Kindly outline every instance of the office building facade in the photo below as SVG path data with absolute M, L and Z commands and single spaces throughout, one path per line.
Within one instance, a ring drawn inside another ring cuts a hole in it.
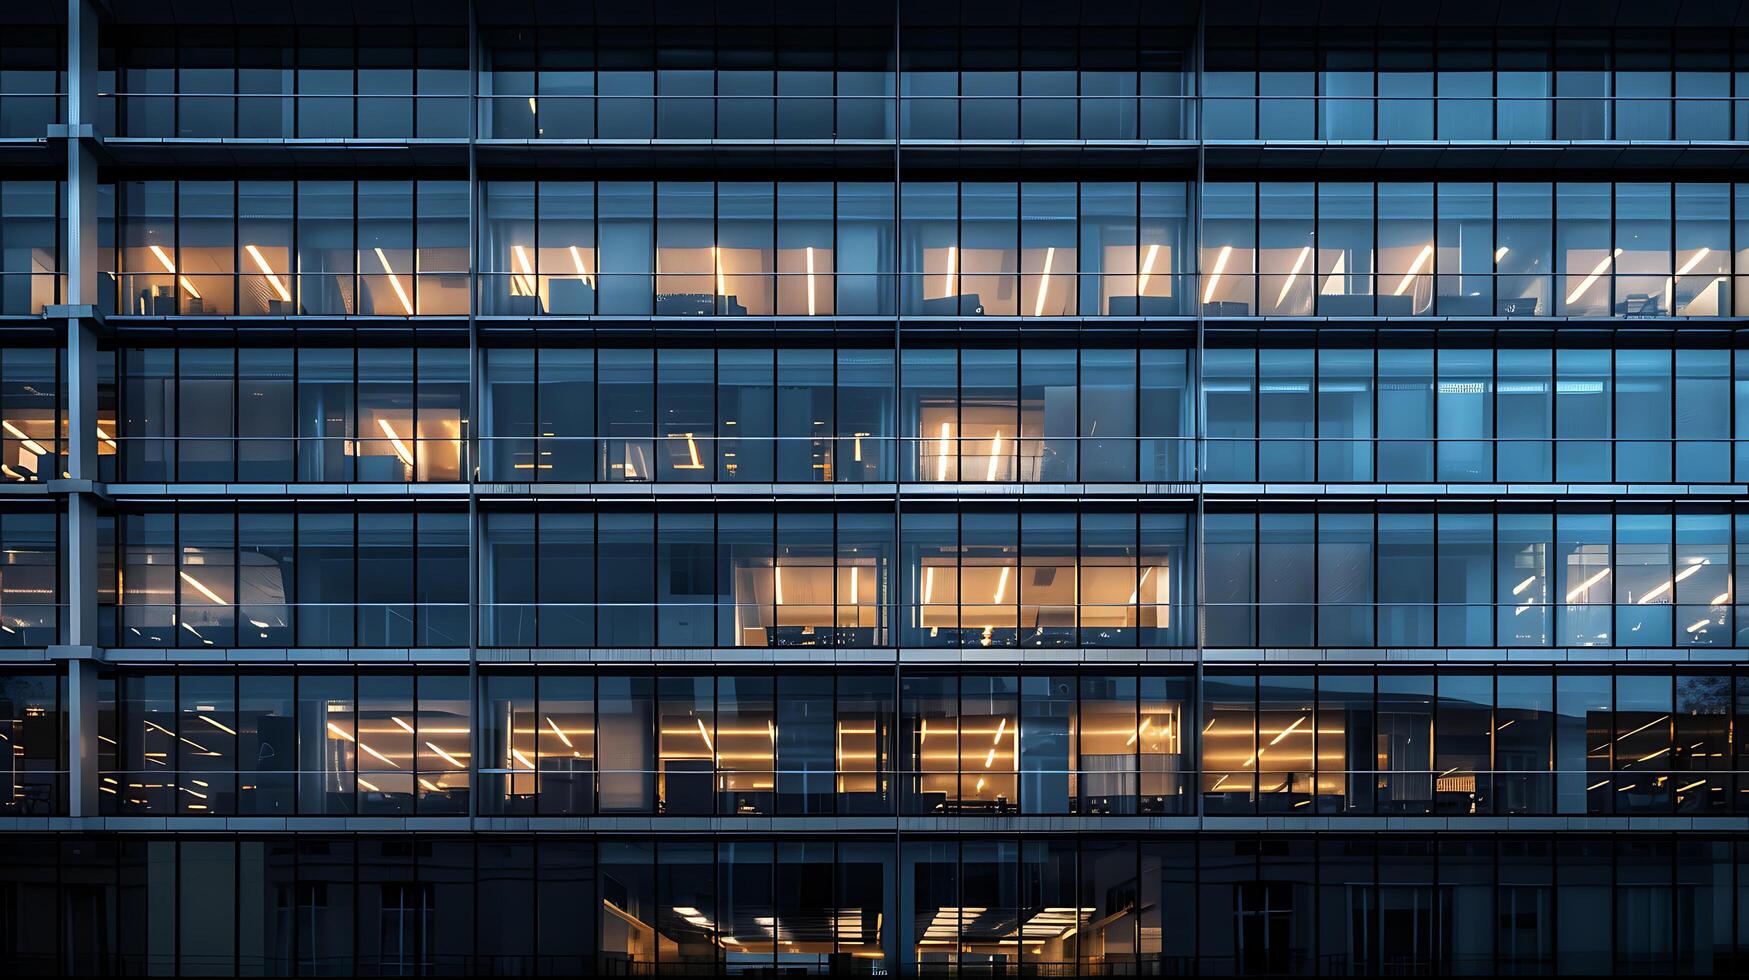
M 775 3 L 307 2 L 249 5 L 71 0 L 6 11 L 0 40 L 0 724 L 11 791 L 0 797 L 0 959 L 16 974 L 1128 975 L 1739 972 L 1749 957 L 1749 608 L 1734 587 L 1749 571 L 1749 180 L 1749 16 L 1735 4 Z

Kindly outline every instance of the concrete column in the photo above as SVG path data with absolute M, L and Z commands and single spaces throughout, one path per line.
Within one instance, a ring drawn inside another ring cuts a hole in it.
M 101 316 L 97 239 L 97 148 L 92 122 L 98 85 L 96 56 L 98 23 L 96 0 L 68 0 L 68 119 L 65 129 L 67 166 L 63 268 L 67 277 L 64 313 L 68 428 L 66 547 L 63 552 L 66 585 L 64 642 L 72 648 L 95 648 L 96 630 L 97 559 L 94 484 L 98 477 L 97 440 L 98 321 Z
M 62 269 L 67 277 L 62 308 L 54 312 L 64 317 L 68 431 L 64 562 L 63 646 L 56 652 L 67 658 L 68 762 L 68 814 L 76 818 L 99 815 L 99 774 L 97 636 L 97 435 L 98 324 L 104 304 L 100 292 L 97 220 L 98 153 L 94 128 L 98 80 L 98 0 L 68 0 L 67 121 L 58 134 L 64 137 L 66 160 Z
M 97 664 L 91 659 L 68 660 L 67 707 L 68 729 L 68 815 L 72 817 L 93 817 L 100 816 L 98 715 L 99 709 Z

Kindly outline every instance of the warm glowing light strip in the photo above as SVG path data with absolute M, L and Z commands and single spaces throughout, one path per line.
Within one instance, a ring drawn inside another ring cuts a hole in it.
M 1300 274 L 1311 254 L 1311 246 L 1303 246 L 1293 267 L 1283 284 L 1275 304 L 1279 307 L 1285 300 L 1294 282 Z
M 413 315 L 414 311 L 408 295 L 400 282 L 381 247 L 375 247 L 374 251 L 387 275 L 393 290 L 401 303 L 407 315 Z
M 1697 572 L 1709 563 L 1709 559 L 1703 558 L 1699 561 L 1688 565 L 1671 580 L 1665 582 L 1643 595 L 1637 600 L 1637 604 L 1649 604 L 1672 589 L 1673 584 L 1683 581 Z
M 1149 245 L 1138 282 L 1137 291 L 1138 296 L 1145 295 L 1148 284 L 1160 246 L 1156 243 Z
M 1619 256 L 1624 251 L 1618 247 L 1610 254 L 1601 259 L 1596 266 L 1565 299 L 1566 304 L 1572 304 L 1596 282 L 1603 274 L 1615 257 Z
M 1047 247 L 1047 252 L 1041 277 L 1038 294 L 1035 302 L 1034 317 L 1041 317 L 1043 313 L 1047 297 L 1055 251 L 1054 247 Z
M 1297 729 L 1307 720 L 1307 716 L 1301 715 L 1287 728 L 1275 736 L 1269 744 L 1273 746 L 1281 741 Z
M 945 480 L 948 462 L 951 423 L 945 421 L 941 423 L 938 445 L 938 458 L 936 478 L 937 482 Z
M 957 246 L 948 246 L 947 269 L 944 279 L 945 297 L 952 297 L 955 293 L 954 279 L 957 255 Z
M 46 455 L 47 451 L 42 445 L 30 437 L 9 420 L 0 421 L 0 425 L 7 433 L 20 440 L 23 446 L 32 453 L 39 455 Z
M 176 268 L 166 252 L 158 244 L 153 244 L 148 247 L 169 273 L 176 274 Z M 201 295 L 185 276 L 177 276 L 178 280 L 185 290 L 195 299 L 202 299 Z
M 695 437 L 691 432 L 676 434 L 669 434 L 668 439 L 678 439 L 685 438 L 689 455 L 689 462 L 681 464 L 675 464 L 674 469 L 701 470 L 705 468 L 701 460 Z
M 283 302 L 291 302 L 291 296 L 289 292 L 255 245 L 251 243 L 245 245 L 245 250 L 255 262 L 270 285 Z
M 992 601 L 994 604 L 1001 604 L 1010 576 L 1010 567 L 1002 566 L 997 586 Z
M 1002 438 L 1001 430 L 997 430 L 993 436 L 990 458 L 986 474 L 986 481 L 994 481 L 1000 459 L 1000 450 Z
M 1584 592 L 1610 574 L 1611 568 L 1604 568 L 1587 579 L 1570 591 L 1565 598 L 1568 603 L 1575 602 Z
M 708 751 L 714 752 L 714 747 L 707 729 L 702 718 L 695 718 L 700 735 L 703 740 Z
M 425 744 L 427 748 L 446 762 L 458 769 L 466 768 L 465 764 L 455 757 L 437 746 L 428 740 Z
M 1433 244 L 1427 244 L 1418 254 L 1412 265 L 1396 288 L 1393 295 L 1400 296 L 1406 292 L 1427 261 L 1433 256 Z
M 392 767 L 399 769 L 400 765 L 362 741 L 357 742 L 360 749 Z
M 1614 741 L 1620 741 L 1656 725 L 1667 720 L 1669 716 L 1664 715 L 1631 731 L 1618 736 Z
M 545 720 L 553 732 L 567 748 L 574 748 L 573 743 L 560 727 L 548 715 Z
M 238 734 L 235 730 L 215 720 L 209 716 L 203 714 L 197 716 L 200 720 L 204 721 L 227 734 L 234 736 Z
M 1232 245 L 1223 245 L 1219 253 L 1211 276 L 1206 287 L 1202 302 L 1206 304 L 1210 302 L 1217 285 L 1232 252 Z
M 512 246 L 512 250 L 522 271 L 521 282 L 526 295 L 533 296 L 538 294 L 533 266 L 523 245 L 517 244 Z
M 806 273 L 807 315 L 812 316 L 816 315 L 815 268 L 814 259 L 814 249 L 811 245 L 805 248 Z
M 179 577 L 214 604 L 225 605 L 225 601 L 216 593 L 186 571 L 179 571 Z
M 409 449 L 394 430 L 386 418 L 378 418 L 379 427 L 389 439 L 393 448 L 407 466 L 414 466 L 414 458 Z
M 1146 582 L 1148 576 L 1153 570 L 1154 565 L 1144 568 L 1139 577 L 1137 583 L 1137 588 L 1133 591 L 1128 603 L 1132 605 L 1136 604 L 1139 598 L 1140 589 Z
M 1339 252 L 1321 290 L 1321 295 L 1346 295 L 1346 252 Z
M 1511 249 L 1507 246 L 1501 246 L 1494 252 L 1494 261 L 1497 265 L 1510 250 Z
M 1687 274 L 1695 268 L 1711 251 L 1709 247 L 1701 247 L 1675 274 L 1679 277 Z

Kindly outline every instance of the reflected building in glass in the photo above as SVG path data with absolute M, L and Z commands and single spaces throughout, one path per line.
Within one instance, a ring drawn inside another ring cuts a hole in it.
M 1175 2 L 622 3 L 201 5 L 71 0 L 0 14 L 0 788 L 0 964 L 27 974 L 1069 976 L 1743 973 L 1749 953 L 1749 606 L 1735 589 L 1749 570 L 1749 259 L 1749 22 L 1733 3 L 1648 9 Z

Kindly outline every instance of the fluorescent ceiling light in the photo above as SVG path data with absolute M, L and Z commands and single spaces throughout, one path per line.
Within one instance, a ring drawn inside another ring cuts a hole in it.
M 1160 246 L 1156 243 L 1149 245 L 1138 282 L 1137 292 L 1138 296 L 1145 295 Z
M 154 254 L 169 273 L 176 274 L 176 268 L 166 252 L 158 244 L 151 244 L 148 249 Z M 198 299 L 202 298 L 200 294 L 185 276 L 177 276 L 178 280 L 185 290 L 189 293 L 192 298 Z
M 1300 274 L 1311 253 L 1311 246 L 1307 245 L 1302 248 L 1291 271 L 1282 286 L 1276 302 L 1278 308 L 1284 301 L 1293 283 Z
M 1394 291 L 1394 296 L 1401 296 L 1409 289 L 1414 279 L 1421 271 L 1423 267 L 1433 254 L 1433 247 L 1431 242 L 1421 250 L 1405 275 Z
M 283 302 L 291 302 L 291 295 L 285 286 L 274 272 L 255 244 L 251 243 L 245 245 L 245 250 L 251 257 L 276 293 Z
M 391 266 L 382 247 L 375 247 L 374 251 L 387 275 L 394 291 L 408 316 L 413 315 L 414 311 L 409 297 Z
M 1565 303 L 1572 304 L 1594 284 L 1603 274 L 1615 257 L 1619 256 L 1623 250 L 1618 248 L 1598 262 L 1594 268 L 1567 297 Z
M 1054 247 L 1048 247 L 1040 282 L 1038 295 L 1035 302 L 1034 317 L 1041 317 L 1043 313 L 1047 297 L 1055 251 Z
M 1232 251 L 1232 245 L 1224 245 L 1219 253 L 1210 279 L 1206 287 L 1202 302 L 1206 304 L 1210 302 Z

